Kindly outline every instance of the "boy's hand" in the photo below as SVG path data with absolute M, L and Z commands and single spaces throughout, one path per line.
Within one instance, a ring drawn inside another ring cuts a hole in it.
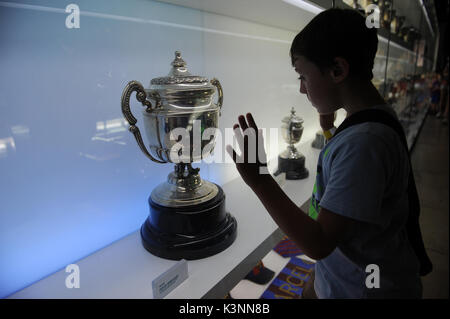
M 263 138 L 261 129 L 259 130 L 251 114 L 252 113 L 247 113 L 245 118 L 242 114 L 238 118 L 239 124 L 235 124 L 233 127 L 235 136 L 242 154 L 238 155 L 231 145 L 227 145 L 226 148 L 228 153 L 236 164 L 237 169 L 246 184 L 254 190 L 255 190 L 260 186 L 263 179 L 268 174 L 267 167 L 267 161 Z
M 336 118 L 336 113 L 331 113 L 327 114 L 319 114 L 320 122 L 321 127 L 323 131 L 327 131 L 334 127 L 334 122 Z

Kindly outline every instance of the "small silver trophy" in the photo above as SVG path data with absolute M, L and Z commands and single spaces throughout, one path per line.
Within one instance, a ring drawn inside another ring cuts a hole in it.
M 286 172 L 286 179 L 290 180 L 303 179 L 308 177 L 309 173 L 305 165 L 305 157 L 295 146 L 301 139 L 303 131 L 303 119 L 297 116 L 294 108 L 292 107 L 290 116 L 283 117 L 281 129 L 283 139 L 288 144 L 287 149 L 278 156 L 278 168 L 274 175 L 277 175 L 283 172 Z
M 325 146 L 326 142 L 326 139 L 323 133 L 323 130 L 318 130 L 316 133 L 315 139 L 314 140 L 311 144 L 312 147 L 317 149 L 321 149 Z
M 236 237 L 237 224 L 235 218 L 225 210 L 225 195 L 221 187 L 200 177 L 198 168 L 193 168 L 191 163 L 210 155 L 214 147 L 215 134 L 207 140 L 201 136 L 198 143 L 194 140 L 196 125 L 200 134 L 209 129 L 213 131 L 218 128 L 218 122 L 223 101 L 222 87 L 217 79 L 208 80 L 204 77 L 191 75 L 186 68 L 186 63 L 181 57 L 181 53 L 177 51 L 168 76 L 151 79 L 149 89 L 143 87 L 141 83 L 134 81 L 129 82 L 124 89 L 121 102 L 122 113 L 130 125 L 129 129 L 133 134 L 141 151 L 151 160 L 157 163 L 175 163 L 174 171 L 169 174 L 167 180 L 153 189 L 149 198 L 150 214 L 141 228 L 141 236 L 143 245 L 150 253 L 163 258 L 178 260 L 183 259 L 198 259 L 213 255 L 225 249 L 233 243 Z M 143 121 L 146 135 L 149 143 L 147 148 L 136 125 L 137 121 L 130 111 L 130 95 L 136 91 L 136 98 L 145 108 L 143 112 Z M 190 143 L 187 154 L 181 161 L 173 161 L 173 150 L 178 142 L 170 133 L 175 129 L 182 129 L 189 138 Z M 217 103 L 212 102 L 216 91 L 218 95 Z

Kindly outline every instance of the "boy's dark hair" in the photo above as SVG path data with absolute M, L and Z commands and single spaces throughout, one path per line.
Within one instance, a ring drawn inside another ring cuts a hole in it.
M 312 19 L 308 24 L 294 39 L 291 46 L 290 53 L 292 64 L 294 66 L 294 54 L 303 56 L 318 66 L 323 73 L 324 68 L 333 66 L 335 57 L 342 57 L 349 63 L 349 76 L 353 76 L 362 80 L 370 80 L 374 77 L 372 71 L 378 43 L 377 32 L 376 28 L 368 28 L 365 23 L 365 19 L 358 11 L 351 9 L 335 9 L 325 10 Z

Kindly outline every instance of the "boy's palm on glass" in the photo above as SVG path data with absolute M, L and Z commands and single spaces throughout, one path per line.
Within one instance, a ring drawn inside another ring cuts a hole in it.
M 231 145 L 227 145 L 227 151 L 235 163 L 238 171 L 246 184 L 253 188 L 257 186 L 263 174 L 268 174 L 266 153 L 264 147 L 264 142 L 261 129 L 259 130 L 251 114 L 247 112 L 246 117 L 242 116 L 238 117 L 239 124 L 233 126 L 235 137 L 241 151 L 241 155 L 238 155 Z

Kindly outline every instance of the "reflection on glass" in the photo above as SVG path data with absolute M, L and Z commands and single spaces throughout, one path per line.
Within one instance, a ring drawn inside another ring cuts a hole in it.
M 0 158 L 5 157 L 8 155 L 8 150 L 11 151 L 15 151 L 16 149 L 15 143 L 13 138 L 12 137 L 8 137 L 6 138 L 0 139 Z
M 128 122 L 122 118 L 115 118 L 109 120 L 95 122 L 95 134 L 90 138 L 93 147 L 88 148 L 92 151 L 79 152 L 79 156 L 92 160 L 101 162 L 114 159 L 119 158 L 121 149 L 118 149 L 116 145 L 127 145 L 124 133 L 127 129 Z M 104 145 L 106 143 L 113 144 L 110 146 Z
M 11 132 L 12 130 L 13 135 L 27 137 L 29 137 L 29 133 L 30 131 L 29 127 L 28 127 L 24 125 L 16 125 L 11 127 Z
M 125 132 L 128 122 L 122 118 L 116 118 L 109 120 L 96 122 L 96 134 L 90 139 L 93 141 L 99 140 L 100 141 L 118 143 L 116 144 L 124 145 L 127 143 L 123 141 L 123 134 L 117 135 L 117 133 Z

